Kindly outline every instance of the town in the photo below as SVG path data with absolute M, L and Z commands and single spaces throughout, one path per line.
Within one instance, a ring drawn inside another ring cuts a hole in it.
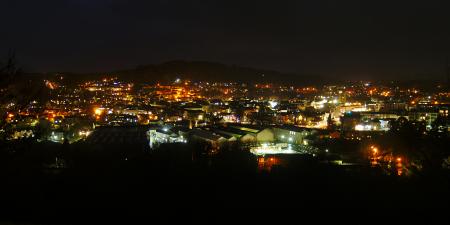
M 113 76 L 106 76 L 102 79 L 67 83 L 63 75 L 56 75 L 51 79 L 41 81 L 49 95 L 45 102 L 37 98 L 21 104 L 13 101 L 3 104 L 0 135 L 4 145 L 30 140 L 37 142 L 50 142 L 70 145 L 80 143 L 125 145 L 129 143 L 141 143 L 146 152 L 158 151 L 161 145 L 202 143 L 206 157 L 212 157 L 219 152 L 232 147 L 255 154 L 259 169 L 268 171 L 277 166 L 289 166 L 283 158 L 295 155 L 309 156 L 321 162 L 349 168 L 364 166 L 383 169 L 384 173 L 407 176 L 424 168 L 425 158 L 417 154 L 419 146 L 412 146 L 390 141 L 396 133 L 408 132 L 419 141 L 427 142 L 432 137 L 447 137 L 450 132 L 449 110 L 450 104 L 450 92 L 440 85 L 431 91 L 412 87 L 404 87 L 360 81 L 341 85 L 305 86 L 288 86 L 269 83 L 239 83 L 196 81 L 178 78 L 170 82 L 149 84 L 125 82 Z M 438 164 L 444 169 L 450 168 L 450 158 L 444 152 L 439 153 Z M 62 167 L 65 160 L 56 158 L 56 162 L 50 164 Z M 130 157 L 124 152 L 123 161 Z M 132 133 L 128 131 L 134 128 L 139 130 Z
M 213 1 L 159 0 L 153 1 L 131 0 L 60 0 L 56 1 L 10 0 L 1 3 L 0 73 L 0 224 L 204 224 L 249 224 L 270 223 L 274 224 L 327 223 L 373 222 L 411 224 L 424 219 L 430 225 L 435 220 L 447 221 L 450 196 L 450 61 L 450 1 L 335 1 L 325 0 L 249 1 L 217 0 Z

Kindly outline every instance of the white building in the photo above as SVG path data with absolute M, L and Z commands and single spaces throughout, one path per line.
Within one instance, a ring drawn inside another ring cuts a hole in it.
M 186 143 L 187 141 L 185 137 L 174 132 L 167 128 L 159 128 L 157 129 L 152 129 L 147 132 L 147 137 L 149 140 L 149 145 L 151 149 L 158 147 L 160 144 L 165 143 Z

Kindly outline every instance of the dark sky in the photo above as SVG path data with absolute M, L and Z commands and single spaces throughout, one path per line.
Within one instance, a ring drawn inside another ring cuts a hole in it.
M 0 0 L 0 55 L 6 55 L 9 48 L 15 49 L 21 65 L 28 71 L 71 71 L 75 72 L 104 71 L 134 67 L 140 64 L 158 63 L 170 60 L 205 60 L 301 74 L 316 74 L 354 78 L 359 76 L 373 78 L 388 79 L 394 77 L 420 77 L 431 76 L 443 79 L 446 57 L 450 52 L 450 9 L 446 1 L 405 1 L 395 0 L 383 1 L 357 0 L 353 1 L 337 0 L 284 1 L 280 0 L 267 1 L 239 0 L 150 0 L 142 1 L 120 0 Z

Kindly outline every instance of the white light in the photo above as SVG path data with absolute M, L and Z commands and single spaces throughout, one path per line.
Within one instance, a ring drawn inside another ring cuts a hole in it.
M 375 128 L 371 125 L 367 125 L 359 124 L 355 126 L 355 130 L 358 131 L 369 131 L 374 129 Z
M 364 129 L 364 125 L 359 124 L 355 126 L 355 130 L 358 131 L 363 131 Z
M 278 104 L 278 102 L 273 101 L 269 101 L 269 102 L 271 108 L 275 108 Z
M 327 149 L 324 151 L 328 153 L 330 151 Z
M 281 138 L 284 139 L 286 137 L 283 135 L 281 135 Z
M 291 142 L 293 139 L 292 137 L 289 137 L 288 140 L 289 141 Z

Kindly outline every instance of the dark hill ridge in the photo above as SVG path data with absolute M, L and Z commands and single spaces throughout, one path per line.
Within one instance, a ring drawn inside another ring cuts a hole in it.
M 300 84 L 305 83 L 310 84 L 320 82 L 322 80 L 318 77 L 308 76 L 302 76 L 291 74 L 287 74 L 269 70 L 262 70 L 218 63 L 199 61 L 171 61 L 160 64 L 152 65 L 145 65 L 139 66 L 134 69 L 119 71 L 112 73 L 124 79 L 144 82 L 161 81 L 171 81 L 177 78 L 197 80 L 198 81 L 214 81 L 260 83 L 269 82 L 291 84 L 296 83 Z
M 38 74 L 27 74 L 31 77 L 47 79 L 64 74 L 65 80 L 68 84 L 83 81 L 102 78 L 106 76 L 115 76 L 123 80 L 140 83 L 173 82 L 176 78 L 189 79 L 195 81 L 239 82 L 250 83 L 271 83 L 291 85 L 317 85 L 324 84 L 325 81 L 329 81 L 320 76 L 306 75 L 298 75 L 289 73 L 285 73 L 269 70 L 257 69 L 232 65 L 227 65 L 213 62 L 197 61 L 171 61 L 159 64 L 140 65 L 133 69 L 120 70 L 101 73 L 91 73 L 79 74 L 67 72 Z
M 59 75 L 64 75 L 64 81 L 68 84 L 74 84 L 83 81 L 102 78 L 106 76 L 116 76 L 122 80 L 139 83 L 173 82 L 176 78 L 189 79 L 196 81 L 213 81 L 255 83 L 271 83 L 301 86 L 310 85 L 339 84 L 345 84 L 349 82 L 340 77 L 314 75 L 305 75 L 279 72 L 271 70 L 258 69 L 205 61 L 187 61 L 177 60 L 158 64 L 141 65 L 131 69 L 121 70 L 99 73 L 92 73 L 78 74 L 69 72 L 53 73 L 27 73 L 27 79 L 49 79 L 59 77 Z M 430 87 L 435 88 L 438 82 L 431 79 L 428 78 L 415 81 L 408 80 L 388 81 L 378 80 L 378 81 L 387 85 L 411 86 Z

